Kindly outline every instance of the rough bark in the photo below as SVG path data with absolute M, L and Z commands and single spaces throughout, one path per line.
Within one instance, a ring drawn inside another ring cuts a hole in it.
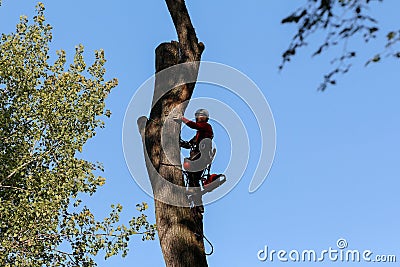
M 138 123 L 142 134 L 147 167 L 155 198 L 156 221 L 160 243 L 165 262 L 167 267 L 194 266 L 208 266 L 206 258 L 202 234 L 203 230 L 203 220 L 201 214 L 195 213 L 188 207 L 173 206 L 158 200 L 165 197 L 176 198 L 177 202 L 188 202 L 186 195 L 175 191 L 160 181 L 158 174 L 171 183 L 183 186 L 182 172 L 179 166 L 181 161 L 180 154 L 179 140 L 181 125 L 171 120 L 170 112 L 176 109 L 177 113 L 183 114 L 194 90 L 195 83 L 191 83 L 175 86 L 181 82 L 186 75 L 197 77 L 201 54 L 204 49 L 204 45 L 198 42 L 195 31 L 192 25 L 184 0 L 165 0 L 177 32 L 179 42 L 162 43 L 156 49 L 156 74 L 162 70 L 180 63 L 193 62 L 185 71 L 175 73 L 168 77 L 156 76 L 152 107 L 149 119 L 139 119 Z

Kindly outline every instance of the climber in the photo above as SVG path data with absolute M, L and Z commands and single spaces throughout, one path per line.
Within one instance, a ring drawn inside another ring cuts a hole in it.
M 184 164 L 184 168 L 187 170 L 188 176 L 188 183 L 189 187 L 200 187 L 200 181 L 205 168 L 211 163 L 211 159 L 210 154 L 212 150 L 212 146 L 213 130 L 211 126 L 208 122 L 209 118 L 209 112 L 205 109 L 198 109 L 195 113 L 195 122 L 183 117 L 174 118 L 174 120 L 178 122 L 181 121 L 191 128 L 197 130 L 196 134 L 190 141 L 186 141 L 180 140 L 180 146 L 187 149 L 190 149 L 190 156 Z M 201 212 L 205 211 L 204 210 L 203 206 L 199 205 Z

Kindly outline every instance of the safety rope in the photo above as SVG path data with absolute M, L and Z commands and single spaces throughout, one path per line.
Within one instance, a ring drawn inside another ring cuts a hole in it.
M 197 227 L 198 232 L 200 232 L 200 235 L 199 233 L 195 233 L 195 235 L 201 237 L 205 239 L 210 246 L 211 248 L 211 252 L 207 253 L 205 251 L 205 255 L 208 256 L 212 255 L 214 251 L 214 248 L 212 243 L 207 238 L 204 234 L 202 230 L 202 229 L 199 228 L 201 227 Z M 192 207 L 194 208 L 191 208 L 193 212 L 193 215 L 196 225 L 200 225 L 198 224 L 199 222 L 197 218 L 197 214 L 196 216 L 194 209 L 195 211 L 196 206 Z
M 205 251 L 205 255 L 208 256 L 212 255 L 214 251 L 214 249 L 213 245 L 209 240 L 204 234 L 202 228 L 201 230 L 199 224 L 200 226 L 201 220 L 200 222 L 196 213 L 196 206 L 193 200 L 188 195 L 188 200 L 189 206 L 192 212 L 192 215 L 194 219 L 197 230 L 198 233 L 194 232 L 196 236 L 201 237 L 206 240 L 206 242 L 210 245 L 211 249 L 211 252 L 207 253 Z M 183 171 L 183 176 L 187 179 L 183 179 L 185 180 L 185 187 L 188 187 L 189 181 L 188 177 L 188 173 L 186 171 Z M 210 172 L 211 164 L 209 164 L 208 168 L 204 169 L 202 174 L 201 177 L 207 176 L 207 172 L 208 170 L 208 175 L 210 175 Z
M 170 166 L 176 167 L 180 170 L 182 171 L 181 165 L 175 164 L 171 164 L 162 162 L 158 163 L 161 165 Z
M 193 217 L 195 222 L 197 232 L 195 232 L 195 235 L 199 237 L 201 237 L 206 240 L 206 242 L 210 245 L 211 249 L 211 252 L 207 253 L 206 251 L 205 254 L 207 256 L 213 255 L 214 249 L 213 245 L 209 240 L 204 234 L 202 229 L 201 229 L 199 225 L 200 225 L 201 221 L 199 221 L 198 216 L 196 213 L 196 206 L 192 199 L 193 205 L 193 207 L 191 202 L 188 197 L 188 200 L 192 214 Z M 200 233 L 197 233 L 198 232 Z
M 202 236 L 207 242 L 210 246 L 211 248 L 211 252 L 207 253 L 204 254 L 207 256 L 209 256 L 213 254 L 214 250 L 214 248 L 212 244 L 206 237 L 203 233 Z

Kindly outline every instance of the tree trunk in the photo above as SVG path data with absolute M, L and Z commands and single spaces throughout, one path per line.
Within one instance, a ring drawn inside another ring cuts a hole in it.
M 175 185 L 184 186 L 182 176 L 179 141 L 181 124 L 171 120 L 171 112 L 183 114 L 194 89 L 195 83 L 180 84 L 186 78 L 190 75 L 190 80 L 195 81 L 198 73 L 199 63 L 204 47 L 203 43 L 198 43 L 195 31 L 192 25 L 184 0 L 165 0 L 177 31 L 179 42 L 163 43 L 156 48 L 156 73 L 180 63 L 194 62 L 185 68 L 185 71 L 180 70 L 167 77 L 156 75 L 153 103 L 149 119 L 139 119 L 138 123 L 143 139 L 143 145 L 149 177 L 152 185 L 155 201 L 156 221 L 160 243 L 165 262 L 167 267 L 186 267 L 207 266 L 203 237 L 203 219 L 201 214 L 193 212 L 187 205 L 188 201 L 182 190 L 178 192 L 164 182 L 160 177 Z M 186 205 L 178 206 L 167 204 L 160 200 L 167 198 L 176 199 L 175 203 L 181 203 Z

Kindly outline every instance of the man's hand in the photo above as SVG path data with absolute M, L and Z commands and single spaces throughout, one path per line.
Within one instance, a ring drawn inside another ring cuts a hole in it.
M 180 123 L 182 120 L 182 115 L 175 115 L 173 118 L 174 121 L 178 123 Z
M 186 149 L 190 149 L 192 147 L 190 142 L 182 140 L 181 138 L 179 141 L 180 148 L 181 147 Z

